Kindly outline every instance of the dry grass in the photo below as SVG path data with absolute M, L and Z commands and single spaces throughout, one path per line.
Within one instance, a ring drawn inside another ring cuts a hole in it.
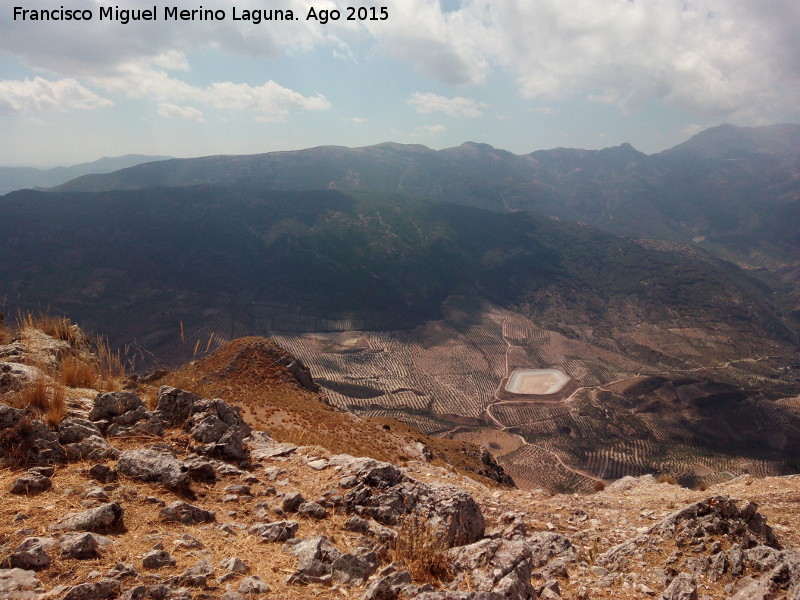
M 66 413 L 66 391 L 63 385 L 48 381 L 42 377 L 37 377 L 11 399 L 11 404 L 19 408 L 24 408 L 39 416 L 48 424 L 52 426 L 58 425 Z
M 676 485 L 678 484 L 677 480 L 674 476 L 666 474 L 660 474 L 656 479 L 657 483 L 667 483 L 672 485 Z
M 95 351 L 96 359 L 95 366 L 97 378 L 97 388 L 103 391 L 119 391 L 122 387 L 122 382 L 126 375 L 122 354 L 119 350 L 115 351 L 111 349 L 108 339 L 102 336 L 98 336 L 94 339 L 93 346 Z
M 60 366 L 60 383 L 68 387 L 78 387 L 89 388 L 95 385 L 97 378 L 97 371 L 96 366 L 74 356 L 70 356 L 63 359 Z
M 414 581 L 420 583 L 440 584 L 452 578 L 451 564 L 447 554 L 448 548 L 443 535 L 431 528 L 428 522 L 420 519 L 415 515 L 409 515 L 403 521 L 398 529 L 398 533 L 393 554 L 394 560 L 402 565 L 411 575 Z
M 13 334 L 10 328 L 6 325 L 4 321 L 4 317 L 3 313 L 0 313 L 0 344 L 6 344 L 10 343 L 13 338 Z
M 20 330 L 26 328 L 37 329 L 54 338 L 65 341 L 71 345 L 74 349 L 86 345 L 86 339 L 78 327 L 65 317 L 59 317 L 42 313 L 35 314 L 31 312 L 19 312 L 17 319 L 17 323 Z

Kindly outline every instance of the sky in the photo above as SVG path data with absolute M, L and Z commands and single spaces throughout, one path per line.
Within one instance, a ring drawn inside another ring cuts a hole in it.
M 521 154 L 556 147 L 604 148 L 627 142 L 649 154 L 674 146 L 706 128 L 723 123 L 747 126 L 800 121 L 800 2 L 793 0 L 368 0 L 118 0 L 8 0 L 0 9 L 0 166 L 65 166 L 130 153 L 185 157 L 221 154 L 246 154 L 330 145 L 357 147 L 389 141 L 420 144 L 439 150 L 473 140 Z M 92 17 L 88 20 L 31 20 L 31 14 L 64 9 Z M 124 23 L 113 17 L 113 9 L 154 11 L 155 20 Z M 184 20 L 166 17 L 169 10 L 198 10 L 202 7 L 225 18 Z M 256 11 L 290 10 L 294 19 L 255 22 Z M 348 7 L 366 7 L 365 20 L 348 20 Z M 99 19 L 102 8 L 112 8 L 112 18 Z

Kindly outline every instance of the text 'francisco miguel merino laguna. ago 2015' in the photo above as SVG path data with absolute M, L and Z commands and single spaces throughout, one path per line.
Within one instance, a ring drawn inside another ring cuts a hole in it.
M 157 21 L 160 13 L 163 21 L 224 21 L 230 17 L 226 9 L 208 9 L 201 6 L 195 9 L 183 9 L 173 6 L 160 7 L 127 9 L 116 6 L 100 6 L 97 13 L 91 9 L 74 9 L 62 7 L 49 9 L 26 8 L 22 6 L 13 6 L 13 21 L 90 21 L 96 19 L 102 21 L 113 21 L 123 24 L 142 21 Z M 304 20 L 312 20 L 324 24 L 330 21 L 346 20 L 351 21 L 383 21 L 389 18 L 387 7 L 346 7 L 341 11 L 334 9 L 317 9 L 310 6 Z M 255 24 L 272 21 L 290 21 L 301 20 L 301 16 L 290 9 L 239 9 L 231 6 L 230 21 L 247 21 Z

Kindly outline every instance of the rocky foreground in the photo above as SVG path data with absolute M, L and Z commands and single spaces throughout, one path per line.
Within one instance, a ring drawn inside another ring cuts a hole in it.
M 150 406 L 133 391 L 97 393 L 91 400 L 75 404 L 57 426 L 48 426 L 23 409 L 0 404 L 0 440 L 6 462 L 23 459 L 28 463 L 0 470 L 0 599 L 57 598 L 66 600 L 226 598 L 349 598 L 387 600 L 396 598 L 486 600 L 639 598 L 688 599 L 800 599 L 800 476 L 756 480 L 744 476 L 701 492 L 685 489 L 647 477 L 622 479 L 593 495 L 557 495 L 493 487 L 424 461 L 412 461 L 404 468 L 369 458 L 334 454 L 322 447 L 278 442 L 263 431 L 253 431 L 236 408 L 219 399 L 205 399 L 183 390 L 163 385 Z M 0 363 L 0 386 L 21 386 L 30 372 L 15 363 Z

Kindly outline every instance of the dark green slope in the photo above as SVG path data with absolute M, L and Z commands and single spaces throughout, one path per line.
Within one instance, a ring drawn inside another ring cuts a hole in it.
M 778 232 L 771 225 L 784 206 L 800 198 L 800 125 L 787 124 L 752 128 L 724 125 L 701 132 L 686 142 L 664 152 L 647 157 L 627 144 L 602 150 L 552 149 L 520 156 L 481 144 L 470 143 L 437 152 L 424 147 L 388 143 L 363 148 L 323 147 L 300 151 L 243 156 L 216 156 L 146 164 L 105 175 L 81 177 L 57 188 L 63 191 L 107 191 L 115 189 L 142 189 L 154 186 L 229 185 L 251 189 L 361 191 L 409 195 L 503 212 L 530 211 L 585 223 L 618 234 L 697 244 L 715 253 L 754 266 L 772 267 L 800 260 L 800 247 L 796 243 L 780 244 L 773 239 Z
M 449 204 L 414 201 L 397 196 L 349 195 L 336 191 L 266 192 L 202 186 L 99 193 L 59 193 L 17 192 L 0 198 L 0 290 L 10 306 L 50 305 L 125 341 L 165 328 L 174 330 L 179 321 L 200 323 L 218 309 L 267 319 L 283 315 L 312 315 L 318 319 L 353 319 L 373 329 L 407 328 L 440 316 L 441 303 L 454 294 L 480 298 L 534 315 L 545 313 L 557 302 L 566 318 L 611 331 L 617 324 L 608 309 L 612 302 L 631 302 L 647 320 L 680 319 L 697 326 L 722 321 L 734 324 L 745 339 L 757 345 L 759 339 L 792 343 L 792 334 L 783 327 L 764 288 L 736 267 L 701 252 L 672 247 L 658 248 L 577 225 L 531 214 L 505 214 Z

